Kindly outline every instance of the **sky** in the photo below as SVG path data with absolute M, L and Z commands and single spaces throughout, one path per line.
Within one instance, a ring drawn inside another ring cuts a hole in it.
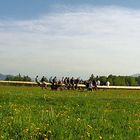
M 84 78 L 88 77 L 92 74 L 101 76 L 102 75 L 131 75 L 136 73 L 140 73 L 140 63 L 138 62 L 140 55 L 140 2 L 139 0 L 72 0 L 21 0 L 0 0 L 0 73 L 17 75 L 19 73 L 22 75 L 27 75 L 33 77 L 37 75 L 49 77 L 52 76 L 72 76 Z

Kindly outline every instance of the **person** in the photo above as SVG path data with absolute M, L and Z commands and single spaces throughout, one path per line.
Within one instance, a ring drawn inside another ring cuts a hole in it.
M 38 85 L 39 86 L 40 86 L 40 82 L 38 80 L 38 74 L 35 79 L 35 81 Z
M 74 80 L 75 85 L 75 89 L 79 88 L 78 87 L 78 83 L 79 85 L 80 79 L 78 78 Z
M 62 77 L 61 82 L 63 85 L 64 83 L 64 77 Z
M 97 86 L 100 86 L 100 80 L 97 80 Z
M 70 80 L 70 83 L 71 89 L 75 90 L 74 89 L 74 78 L 73 76 Z
M 89 81 L 89 86 L 88 84 L 89 87 L 87 88 L 91 91 L 92 91 L 94 86 L 93 87 L 92 81 Z
M 64 80 L 64 88 L 67 89 L 67 85 L 68 85 L 67 81 L 67 77 L 65 77 Z
M 106 86 L 110 86 L 110 82 L 108 80 L 106 83 Z
M 38 82 L 38 74 L 35 79 L 35 82 Z
M 45 79 L 44 75 L 41 79 L 42 84 L 44 81 L 45 83 Z
M 70 88 L 70 79 L 71 78 L 67 77 L 67 86 L 66 84 L 68 91 Z
M 53 79 L 53 83 L 54 85 L 57 84 L 58 80 L 57 82 L 57 78 L 56 75 Z
M 45 77 L 43 76 L 40 81 L 42 83 L 41 87 L 42 85 L 42 90 L 44 86 L 45 89 L 46 87 L 47 86 L 45 81 Z
M 58 88 L 58 83 L 56 75 L 52 80 L 51 90 L 52 89 L 53 90 L 57 90 Z
M 52 75 L 49 80 L 49 81 L 52 85 L 53 82 Z

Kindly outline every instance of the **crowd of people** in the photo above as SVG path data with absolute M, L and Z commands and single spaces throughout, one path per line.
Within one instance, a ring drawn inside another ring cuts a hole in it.
M 90 80 L 92 79 L 87 80 L 83 80 L 79 78 L 69 77 L 62 77 L 61 79 L 57 79 L 56 75 L 55 77 L 53 77 L 51 76 L 48 81 L 44 76 L 40 79 L 42 80 L 38 80 L 38 76 L 36 76 L 35 81 L 38 85 L 39 86 L 43 88 L 41 89 L 46 88 L 47 88 L 47 83 L 50 83 L 51 89 L 57 90 L 58 89 L 62 89 L 60 90 L 66 89 L 70 90 L 70 89 L 74 90 L 81 89 L 84 87 L 85 88 L 86 86 L 86 89 L 91 91 L 95 89 L 96 91 L 98 85 L 99 86 L 100 86 L 100 82 L 99 80 L 95 81 L 94 79 Z M 106 84 L 108 87 L 110 84 L 110 83 L 108 80 Z

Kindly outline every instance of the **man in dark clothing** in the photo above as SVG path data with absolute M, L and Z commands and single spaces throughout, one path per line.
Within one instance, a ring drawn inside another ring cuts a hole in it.
M 93 80 L 92 83 L 94 87 L 94 90 L 98 89 L 97 88 L 97 84 L 95 80 Z
M 70 85 L 73 90 L 74 90 L 74 80 L 73 76 L 70 80 Z
M 35 81 L 38 85 L 39 86 L 40 86 L 40 82 L 38 80 L 38 74 L 35 79 Z
M 56 75 L 53 79 L 53 83 L 54 85 L 57 84 L 57 79 Z
M 53 83 L 52 75 L 49 80 L 50 83 Z
M 44 86 L 45 89 L 47 85 L 45 81 L 45 77 L 43 76 L 40 81 L 42 83 L 41 87 L 42 85 L 42 90 Z

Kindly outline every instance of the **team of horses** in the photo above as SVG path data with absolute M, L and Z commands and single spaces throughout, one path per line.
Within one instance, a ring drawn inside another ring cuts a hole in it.
M 86 89 L 90 91 L 95 90 L 97 90 L 97 85 L 96 84 L 92 84 L 94 85 L 90 87 L 89 84 L 91 83 L 87 81 L 83 82 L 85 83 L 79 84 L 80 83 L 74 84 L 65 84 L 60 82 L 54 83 L 39 82 L 37 82 L 37 85 L 43 89 L 47 89 L 49 86 L 51 89 L 52 90 L 82 90 Z

